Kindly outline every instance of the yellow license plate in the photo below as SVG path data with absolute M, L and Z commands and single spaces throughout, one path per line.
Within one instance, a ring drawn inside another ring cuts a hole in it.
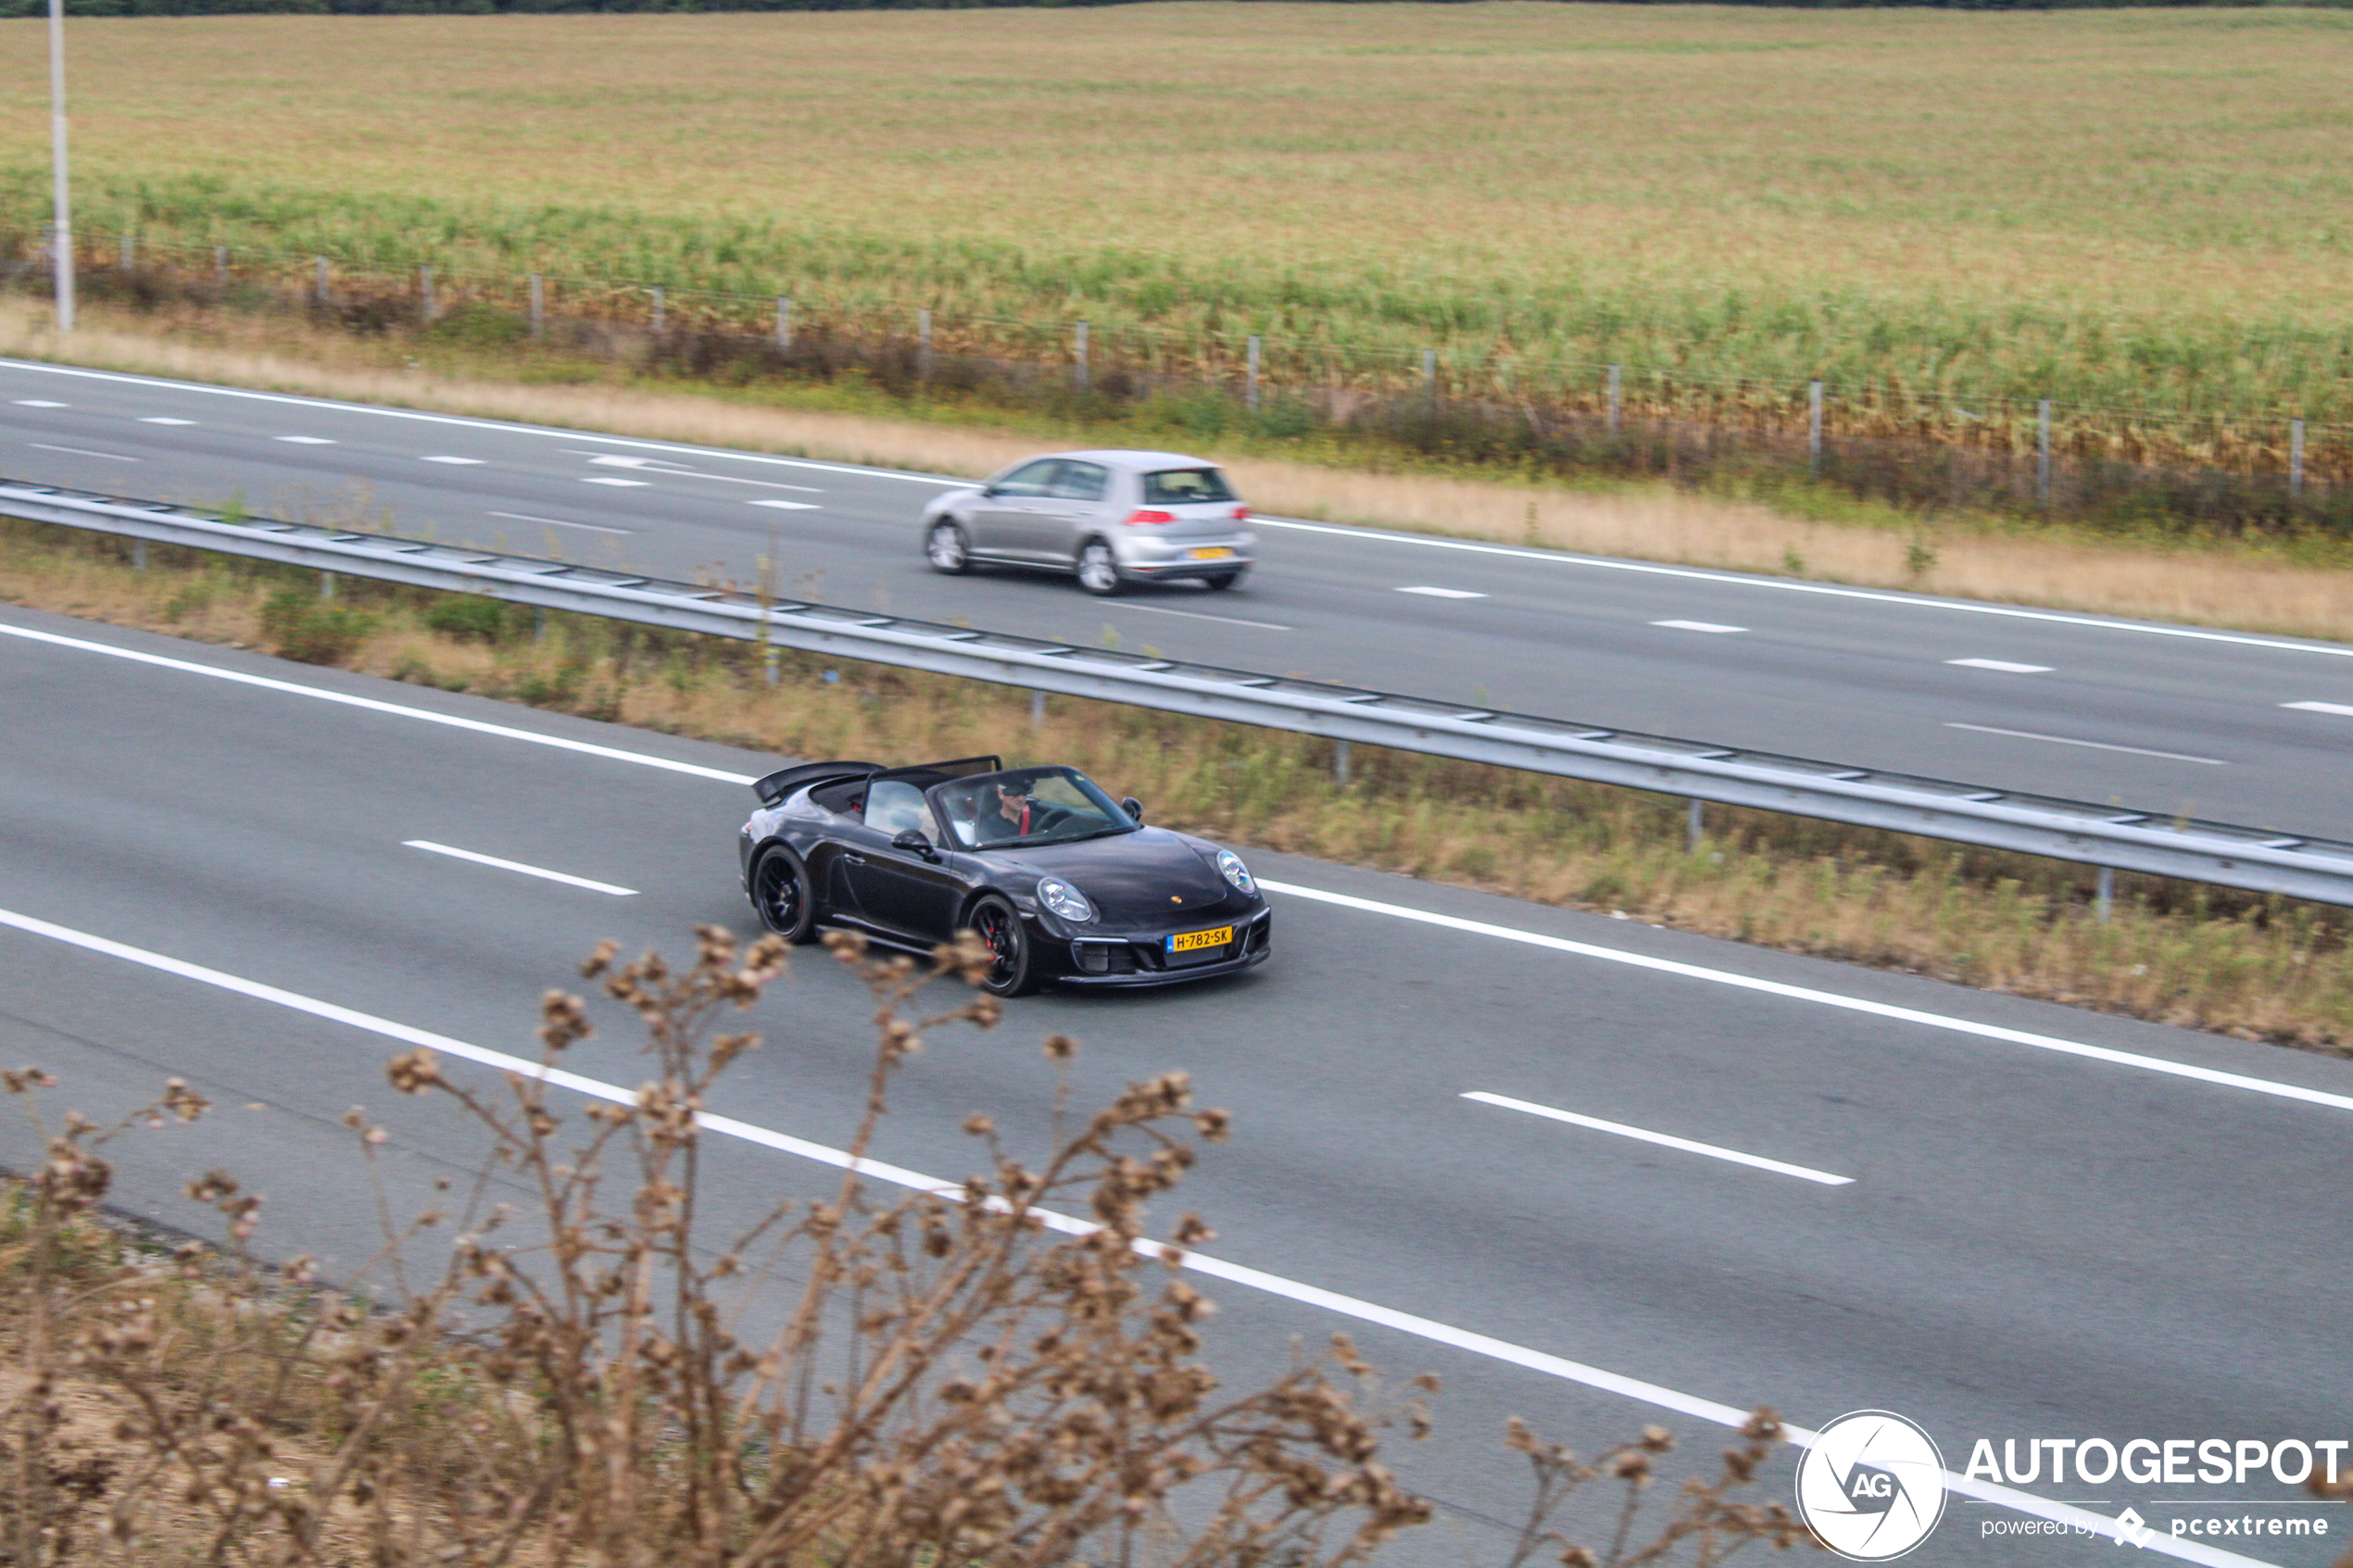
M 1229 547 L 1204 547 L 1190 549 L 1188 553 L 1189 559 L 1217 559 L 1229 558 L 1235 556 L 1235 550 Z
M 1166 939 L 1167 951 L 1173 954 L 1222 947 L 1229 944 L 1233 940 L 1234 927 L 1228 926 L 1213 930 L 1169 935 Z

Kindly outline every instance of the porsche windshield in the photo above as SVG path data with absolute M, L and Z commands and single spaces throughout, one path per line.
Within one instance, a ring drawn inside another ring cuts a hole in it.
M 1008 771 L 961 779 L 935 787 L 930 795 L 959 847 L 968 849 L 1060 843 L 1135 830 L 1136 822 L 1086 777 L 1068 768 L 1038 768 Z

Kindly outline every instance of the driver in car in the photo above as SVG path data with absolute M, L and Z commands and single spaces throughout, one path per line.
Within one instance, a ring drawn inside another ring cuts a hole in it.
M 1026 836 L 1036 829 L 1038 808 L 1027 793 L 1025 784 L 1000 784 L 993 785 L 997 798 L 995 806 L 979 815 L 974 825 L 974 835 L 977 843 L 998 843 Z

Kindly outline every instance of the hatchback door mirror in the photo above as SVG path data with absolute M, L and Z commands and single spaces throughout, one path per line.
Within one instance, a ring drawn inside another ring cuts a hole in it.
M 1130 797 L 1123 798 L 1122 805 L 1131 819 L 1139 823 L 1143 821 L 1144 808 L 1141 802 L 1135 797 Z
M 982 486 L 979 493 L 983 498 L 992 498 L 998 496 L 1000 493 L 1000 487 L 992 483 Z
M 890 842 L 893 849 L 916 855 L 926 859 L 934 859 L 936 853 L 930 840 L 918 829 L 909 828 L 897 833 Z

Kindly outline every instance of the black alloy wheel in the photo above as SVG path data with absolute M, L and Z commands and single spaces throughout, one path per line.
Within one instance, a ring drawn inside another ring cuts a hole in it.
M 935 571 L 949 575 L 964 575 L 971 570 L 971 553 L 967 535 L 960 524 L 950 519 L 943 519 L 933 524 L 926 536 L 925 550 L 928 560 Z
M 991 955 L 991 961 L 982 985 L 993 995 L 1009 997 L 1024 995 L 1033 988 L 1030 948 L 1019 914 L 1008 900 L 991 894 L 975 902 L 965 923 L 976 935 Z
M 778 844 L 762 852 L 752 869 L 750 897 L 755 910 L 765 928 L 796 944 L 807 943 L 813 935 L 816 912 L 803 863 L 792 850 Z

